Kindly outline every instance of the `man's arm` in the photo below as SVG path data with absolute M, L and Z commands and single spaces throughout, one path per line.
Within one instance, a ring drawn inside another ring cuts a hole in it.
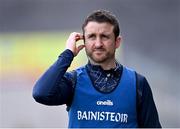
M 74 91 L 73 90 L 73 75 L 67 72 L 66 72 L 72 61 L 74 57 L 78 55 L 79 51 L 83 49 L 84 47 L 84 45 L 80 45 L 78 46 L 77 47 L 76 42 L 83 39 L 83 35 L 79 33 L 75 32 L 72 32 L 66 42 L 66 50 L 61 54 L 56 62 L 44 73 L 36 83 L 33 89 L 33 96 L 36 101 L 43 104 L 50 105 L 56 105 L 67 104 L 71 103 L 72 96 Z
M 56 62 L 42 75 L 36 83 L 33 89 L 33 96 L 36 101 L 43 104 L 50 105 L 59 105 L 68 103 L 68 102 L 70 98 L 73 93 L 72 78 L 71 74 L 66 72 L 72 61 L 74 56 L 72 52 L 71 51 L 67 49 L 61 54 Z
M 158 114 L 155 103 L 154 101 L 152 92 L 150 87 L 146 79 L 146 78 L 139 74 L 137 74 L 137 84 L 139 87 L 137 88 L 139 88 L 141 92 L 141 96 L 140 100 L 139 98 L 137 99 L 141 102 L 140 103 L 138 106 L 137 114 L 138 118 L 138 121 L 139 127 L 144 128 L 161 128 L 161 125 L 159 119 Z

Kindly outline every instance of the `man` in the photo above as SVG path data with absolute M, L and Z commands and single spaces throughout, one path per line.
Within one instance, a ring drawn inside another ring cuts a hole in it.
M 38 102 L 47 105 L 60 105 L 65 104 L 68 106 L 69 120 L 69 128 L 102 128 L 106 127 L 111 128 L 117 128 L 128 127 L 132 128 L 141 127 L 150 127 L 148 128 L 157 127 L 155 128 L 161 127 L 158 116 L 157 110 L 153 99 L 151 90 L 147 81 L 143 76 L 128 68 L 118 63 L 115 58 L 115 51 L 120 46 L 121 40 L 121 36 L 119 36 L 120 31 L 118 22 L 115 16 L 109 12 L 104 10 L 97 10 L 88 16 L 82 27 L 83 34 L 75 32 L 71 33 L 66 43 L 66 50 L 60 55 L 58 59 L 42 76 L 36 83 L 33 92 L 33 97 Z M 67 72 L 68 67 L 70 66 L 74 58 L 84 47 L 88 58 L 88 64 L 77 69 L 71 72 Z M 76 42 L 83 39 L 85 44 L 77 46 Z

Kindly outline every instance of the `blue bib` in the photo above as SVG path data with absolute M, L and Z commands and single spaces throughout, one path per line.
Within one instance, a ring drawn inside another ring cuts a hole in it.
M 123 127 L 130 128 L 136 128 L 137 126 L 136 102 L 136 85 L 135 72 L 129 69 L 124 67 L 120 81 L 116 89 L 109 93 L 102 93 L 96 90 L 93 85 L 90 79 L 85 67 L 82 67 L 76 70 L 77 74 L 77 80 L 73 101 L 69 111 L 69 128 L 125 128 Z

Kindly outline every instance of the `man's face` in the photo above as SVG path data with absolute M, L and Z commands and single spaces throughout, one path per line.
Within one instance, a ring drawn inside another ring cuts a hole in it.
M 100 23 L 92 21 L 90 21 L 86 26 L 84 29 L 85 44 L 85 48 L 87 56 L 93 61 L 96 63 L 102 63 L 113 60 L 115 57 L 115 51 L 117 47 L 118 49 L 120 42 L 120 38 L 119 36 L 116 40 L 113 30 L 114 26 L 110 24 L 105 22 L 104 23 Z

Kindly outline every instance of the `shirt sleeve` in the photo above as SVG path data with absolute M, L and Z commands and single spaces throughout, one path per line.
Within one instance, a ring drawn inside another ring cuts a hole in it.
M 33 93 L 32 93 L 34 100 L 42 104 L 49 105 L 60 105 L 69 103 L 70 100 L 72 95 L 73 95 L 73 88 L 72 75 L 70 72 L 66 72 L 72 61 L 74 57 L 73 53 L 69 50 L 67 49 L 59 56 L 57 61 L 38 79 L 33 88 Z
M 138 123 L 140 128 L 161 128 L 161 125 L 159 119 L 158 114 L 155 103 L 153 97 L 152 91 L 146 79 L 146 78 L 139 74 L 137 74 L 137 83 L 138 87 L 141 92 L 140 95 L 142 95 L 138 98 L 136 99 L 140 99 L 137 101 L 139 101 L 137 109 L 137 115 Z

